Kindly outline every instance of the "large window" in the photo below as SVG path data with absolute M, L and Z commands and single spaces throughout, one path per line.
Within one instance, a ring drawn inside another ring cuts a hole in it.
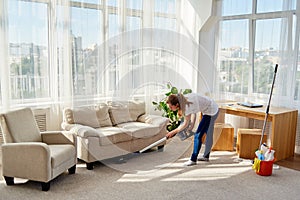
M 83 103 L 112 97 L 116 92 L 120 91 L 128 96 L 132 92 L 140 97 L 154 93 L 142 89 L 147 83 L 149 74 L 156 77 L 160 77 L 158 85 L 162 86 L 168 76 L 168 68 L 180 74 L 178 68 L 182 67 L 176 57 L 181 48 L 172 49 L 179 40 L 174 41 L 172 37 L 183 32 L 193 41 L 198 39 L 196 33 L 200 27 L 195 27 L 197 23 L 190 23 L 184 24 L 185 19 L 181 19 L 183 1 L 177 0 L 68 0 L 61 1 L 41 0 L 2 0 L 0 8 L 6 11 L 1 17 L 1 30 L 7 38 L 1 36 L 1 48 L 8 49 L 8 57 L 8 65 L 3 60 L 0 66 L 6 69 L 1 71 L 0 77 L 1 95 L 1 102 L 7 107 L 14 105 L 20 106 L 29 105 L 40 105 L 42 101 L 45 105 L 65 103 L 72 104 L 76 101 Z M 192 8 L 188 15 L 196 21 L 200 21 L 198 16 Z M 163 36 L 158 34 L 158 29 L 170 33 Z M 196 83 L 195 78 L 187 77 L 189 83 Z M 193 61 L 197 59 L 197 53 L 195 53 Z
M 266 0 L 224 0 L 218 2 L 220 18 L 218 25 L 218 40 L 217 45 L 218 49 L 217 53 L 218 79 L 218 86 L 219 92 L 228 94 L 233 93 L 237 94 L 241 97 L 245 97 L 266 98 L 270 91 L 274 73 L 274 68 L 276 64 L 280 64 L 279 77 L 277 75 L 277 96 L 280 93 L 282 99 L 288 99 L 295 92 L 290 89 L 295 87 L 294 75 L 295 65 L 296 61 L 293 56 L 295 52 L 296 19 L 295 14 L 296 4 L 296 0 L 280 0 L 276 1 Z M 288 80 L 284 77 L 290 77 Z
M 220 26 L 221 30 L 220 44 L 219 51 L 219 56 L 218 54 L 220 64 L 219 73 L 220 90 L 223 92 L 229 92 L 247 94 L 248 92 L 249 70 L 250 67 L 249 62 L 250 58 L 249 51 L 249 25 L 248 20 L 229 20 L 225 21 L 222 21 Z M 235 27 L 240 27 L 239 29 L 235 29 Z
M 287 35 L 282 31 L 283 27 L 287 27 L 285 22 L 287 21 L 282 18 L 276 18 L 274 19 L 264 19 L 256 21 L 255 40 L 254 54 L 253 87 L 253 92 L 258 93 L 268 94 L 270 90 L 272 84 L 274 68 L 275 64 L 281 62 L 280 58 L 284 55 L 282 54 L 287 51 L 286 46 L 279 46 L 282 44 L 287 44 Z
M 252 12 L 252 0 L 223 0 L 222 3 L 222 16 L 243 15 L 246 14 L 251 14 Z
M 154 26 L 157 28 L 173 30 L 176 30 L 176 1 L 174 0 L 155 0 L 155 9 L 154 7 L 155 13 Z
M 296 4 L 297 0 L 275 0 L 277 1 L 271 0 L 257 0 L 257 13 L 262 13 L 271 12 L 282 11 L 295 10 L 296 8 Z
M 100 68 L 99 67 L 99 59 L 98 50 L 99 46 L 103 41 L 103 28 L 102 30 L 103 22 L 103 14 L 102 10 L 98 9 L 94 9 L 86 7 L 72 7 L 71 12 L 71 28 L 72 50 L 72 70 L 73 86 L 74 94 L 78 96 L 93 95 L 98 93 L 101 86 L 97 84 L 99 84 L 98 76 Z
M 8 25 L 9 37 L 9 58 L 10 74 L 11 94 L 11 98 L 20 101 L 25 101 L 28 99 L 45 98 L 49 98 L 49 76 L 48 53 L 48 19 L 47 4 L 43 3 L 27 2 L 13 0 L 8 3 L 9 15 Z

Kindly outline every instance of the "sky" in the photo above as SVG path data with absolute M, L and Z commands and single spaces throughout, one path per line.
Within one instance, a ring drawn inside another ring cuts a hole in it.
M 270 48 L 277 49 L 282 49 L 280 41 L 283 41 L 282 38 L 286 37 L 287 24 L 287 20 L 278 18 L 276 19 L 272 19 L 256 20 L 255 45 L 257 50 L 261 50 Z M 222 48 L 228 48 L 234 46 L 239 46 L 245 48 L 249 48 L 249 25 L 250 21 L 246 19 L 241 19 L 237 20 L 233 20 L 227 21 L 222 22 L 222 30 L 221 34 L 222 44 Z M 250 14 L 252 11 L 252 0 L 223 0 L 226 6 L 224 6 L 222 11 L 224 16 L 229 16 L 235 14 L 241 14 L 239 15 Z M 279 11 L 283 8 L 289 8 L 296 9 L 296 0 L 257 0 L 257 7 L 258 13 L 265 12 L 270 12 Z
M 48 22 L 47 5 L 43 3 L 25 2 L 13 0 L 9 0 L 8 7 L 9 23 L 9 34 L 8 34 L 10 43 L 33 43 L 37 45 L 41 45 L 46 46 L 48 41 Z M 101 10 L 87 9 L 83 9 L 76 7 L 72 8 L 70 13 L 72 21 L 71 22 L 71 33 L 77 37 L 82 35 L 83 42 L 83 46 L 87 47 L 92 44 L 103 42 L 103 35 L 100 34 L 103 26 L 103 20 L 102 18 L 103 14 Z M 171 6 L 175 0 L 153 0 L 155 4 L 155 10 L 158 11 L 164 12 L 163 8 L 167 7 L 172 9 L 167 12 L 175 12 L 175 6 Z M 110 14 L 109 17 L 109 35 L 112 36 L 118 34 L 119 29 L 118 16 Z M 143 0 L 126 0 L 126 7 L 134 9 L 143 9 Z M 142 25 L 137 18 L 138 17 L 132 18 L 133 17 L 127 19 L 130 20 L 130 27 L 132 30 L 140 27 L 133 27 Z M 94 3 L 101 4 L 102 0 L 77 0 L 77 2 Z M 117 0 L 107 0 L 107 6 L 117 6 Z M 63 14 L 65 14 L 63 10 L 58 9 L 56 13 L 61 20 Z M 57 24 L 64 25 L 62 21 L 58 21 Z
M 9 0 L 9 39 L 11 43 L 32 42 L 37 45 L 41 45 L 46 46 L 48 41 L 48 29 L 47 25 L 48 21 L 47 8 L 46 4 Z M 102 13 L 99 11 L 88 9 L 73 8 L 71 11 L 72 19 L 72 33 L 76 36 L 83 36 L 83 46 L 86 47 L 93 44 L 102 42 L 103 37 L 100 32 L 102 25 Z M 279 45 L 280 34 L 282 33 L 281 20 L 270 20 L 265 22 L 259 21 L 257 23 L 257 30 L 256 43 L 262 48 L 272 47 L 276 49 Z M 223 23 L 223 47 L 230 47 L 233 43 L 248 47 L 248 40 L 244 39 L 248 37 L 249 24 L 247 20 L 238 20 L 233 23 Z M 223 0 L 224 4 L 223 11 L 223 15 L 240 14 L 244 14 L 251 13 L 252 9 L 252 0 Z M 257 5 L 258 11 L 276 11 L 281 9 L 284 2 L 286 7 L 295 8 L 296 0 L 257 0 Z M 118 31 L 117 25 L 118 26 L 117 18 L 113 16 L 110 16 L 111 21 L 110 25 L 115 24 L 114 26 L 109 26 L 109 33 L 114 36 Z M 155 0 L 155 5 L 161 5 L 159 6 L 155 6 L 155 10 L 159 10 L 165 7 L 173 7 L 169 5 L 172 0 L 160 1 L 162 0 Z M 142 8 L 142 0 L 127 0 L 128 7 L 135 8 Z M 78 0 L 79 2 L 94 3 L 101 3 L 101 0 Z M 118 0 L 108 0 L 108 5 L 112 6 L 116 6 Z M 138 26 L 140 23 L 135 22 Z

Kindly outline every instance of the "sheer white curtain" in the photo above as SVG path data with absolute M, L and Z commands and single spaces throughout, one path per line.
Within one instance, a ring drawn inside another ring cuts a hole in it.
M 273 78 L 275 64 L 279 65 L 276 79 L 276 83 L 272 99 L 272 105 L 285 106 L 294 101 L 294 85 L 296 52 L 295 45 L 295 35 L 296 31 L 294 14 L 295 4 L 294 0 L 281 1 L 270 7 L 270 1 L 266 0 L 247 0 L 245 6 L 241 6 L 242 2 L 233 0 L 220 1 L 219 13 L 220 19 L 218 25 L 217 44 L 218 48 L 216 56 L 216 65 L 218 69 L 218 73 L 215 80 L 217 87 L 215 87 L 215 93 L 219 94 L 219 98 L 230 99 L 241 101 L 254 101 L 264 103 L 268 100 Z M 253 11 L 252 5 L 256 5 L 257 11 Z M 238 6 L 239 12 L 235 12 Z
M 50 106 L 58 116 L 62 107 L 73 105 L 89 104 L 114 98 L 139 98 L 145 100 L 150 104 L 153 96 L 163 97 L 168 81 L 179 88 L 190 88 L 196 91 L 197 87 L 198 42 L 199 18 L 189 1 L 181 0 L 40 0 L 33 1 L 10 0 L 5 0 L 0 3 L 1 28 L 0 45 L 6 51 L 1 51 L 1 61 L 1 110 L 22 106 Z
M 1 85 L 2 109 L 7 110 L 16 104 L 28 103 L 30 98 L 30 103 L 43 102 L 50 97 L 49 83 L 48 52 L 48 44 L 47 5 L 44 3 L 11 0 L 13 1 L 5 1 L 1 1 L 1 45 L 1 53 L 4 53 L 1 57 Z
M 64 39 L 58 41 L 61 48 L 59 52 L 69 56 L 72 60 L 66 60 L 64 55 L 59 54 L 59 74 L 63 73 L 60 86 L 60 91 L 67 90 L 58 95 L 59 99 L 72 104 L 88 104 L 97 101 L 116 99 L 144 99 L 149 106 L 147 108 L 149 112 L 153 111 L 151 102 L 163 97 L 166 89 L 166 84 L 170 82 L 179 88 L 192 88 L 195 92 L 197 88 L 197 58 L 198 54 L 197 31 L 199 27 L 199 19 L 191 6 L 189 15 L 195 23 L 184 24 L 186 20 L 181 19 L 183 10 L 182 5 L 186 5 L 188 1 L 172 0 L 155 1 L 147 0 L 134 1 L 130 0 L 124 1 L 120 0 L 82 1 L 65 2 L 65 10 L 69 5 L 69 10 L 60 15 L 56 15 L 57 21 L 61 21 L 62 26 L 59 31 L 64 35 Z M 68 30 L 72 35 L 67 35 Z M 72 80 L 71 84 L 65 83 Z M 66 75 L 69 71 L 71 76 Z M 65 52 L 66 48 L 70 53 Z M 67 20 L 69 14 L 70 21 Z
M 1 101 L 0 108 L 5 111 L 6 111 L 9 106 L 9 97 L 10 95 L 9 90 L 6 89 L 9 88 L 9 76 L 6 75 L 9 74 L 9 68 L 3 66 L 8 66 L 8 54 L 9 56 L 8 47 L 9 47 L 8 43 L 7 34 L 8 36 L 7 29 L 7 2 L 5 1 L 1 1 L 0 4 L 0 21 L 1 19 L 0 26 L 0 48 L 2 49 L 0 52 L 0 63 L 0 73 L 1 71 L 0 80 L 1 90 L 0 98 L 1 96 L 0 103 Z
M 271 104 L 273 106 L 279 106 L 299 109 L 299 88 L 298 84 L 299 76 L 298 62 L 299 46 L 299 1 L 293 0 L 276 1 L 266 0 L 247 0 L 243 1 L 233 0 L 218 1 L 217 14 L 219 21 L 216 25 L 218 31 L 216 35 L 217 41 L 216 65 L 218 69 L 215 81 L 216 85 L 214 92 L 221 99 L 230 99 L 238 101 L 245 101 L 256 102 L 266 104 L 268 101 L 273 79 L 275 64 L 279 65 L 274 86 Z M 300 136 L 298 127 L 296 139 L 296 147 L 300 147 Z
M 85 1 L 75 1 L 69 4 L 70 22 L 64 23 L 69 25 L 72 43 L 72 61 L 71 59 L 73 101 L 80 101 L 84 104 L 104 98 L 119 98 L 123 99 L 130 98 L 145 98 L 151 103 L 151 97 L 156 93 L 164 94 L 161 89 L 165 87 L 167 82 L 171 82 L 180 88 L 189 88 L 196 89 L 197 75 L 193 72 L 197 71 L 197 49 L 195 48 L 197 35 L 195 35 L 197 26 L 189 24 L 184 24 L 184 21 L 180 19 L 180 15 L 182 2 L 174 0 L 154 1 L 145 0 L 133 1 L 110 0 L 108 1 L 95 1 L 88 3 Z M 192 49 L 187 45 L 192 45 L 194 51 L 188 50 L 192 53 L 187 56 L 183 50 Z M 184 28 L 185 30 L 185 35 L 179 32 Z M 84 60 L 81 67 L 80 59 Z M 73 58 L 75 53 L 77 57 Z M 92 26 L 88 25 L 90 22 Z

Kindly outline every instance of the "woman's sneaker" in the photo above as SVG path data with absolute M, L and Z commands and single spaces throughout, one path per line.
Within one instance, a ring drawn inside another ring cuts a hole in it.
M 185 162 L 184 165 L 185 166 L 190 166 L 198 164 L 194 161 L 190 160 L 189 160 Z
M 210 159 L 205 157 L 201 157 L 196 160 L 200 161 L 204 161 L 208 162 L 209 160 Z

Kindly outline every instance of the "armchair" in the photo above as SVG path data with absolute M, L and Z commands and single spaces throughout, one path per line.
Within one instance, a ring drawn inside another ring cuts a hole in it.
M 76 148 L 76 140 L 74 135 L 67 135 L 62 132 L 50 131 L 52 132 L 40 132 L 31 109 L 29 108 L 26 108 L 8 112 L 0 115 L 0 119 L 2 131 L 4 138 L 4 144 L 2 144 L 2 175 L 3 175 L 7 185 L 14 185 L 14 177 L 22 178 L 35 181 L 41 182 L 42 190 L 47 192 L 50 188 L 50 181 L 68 169 L 69 174 L 74 174 L 76 170 L 77 157 Z

